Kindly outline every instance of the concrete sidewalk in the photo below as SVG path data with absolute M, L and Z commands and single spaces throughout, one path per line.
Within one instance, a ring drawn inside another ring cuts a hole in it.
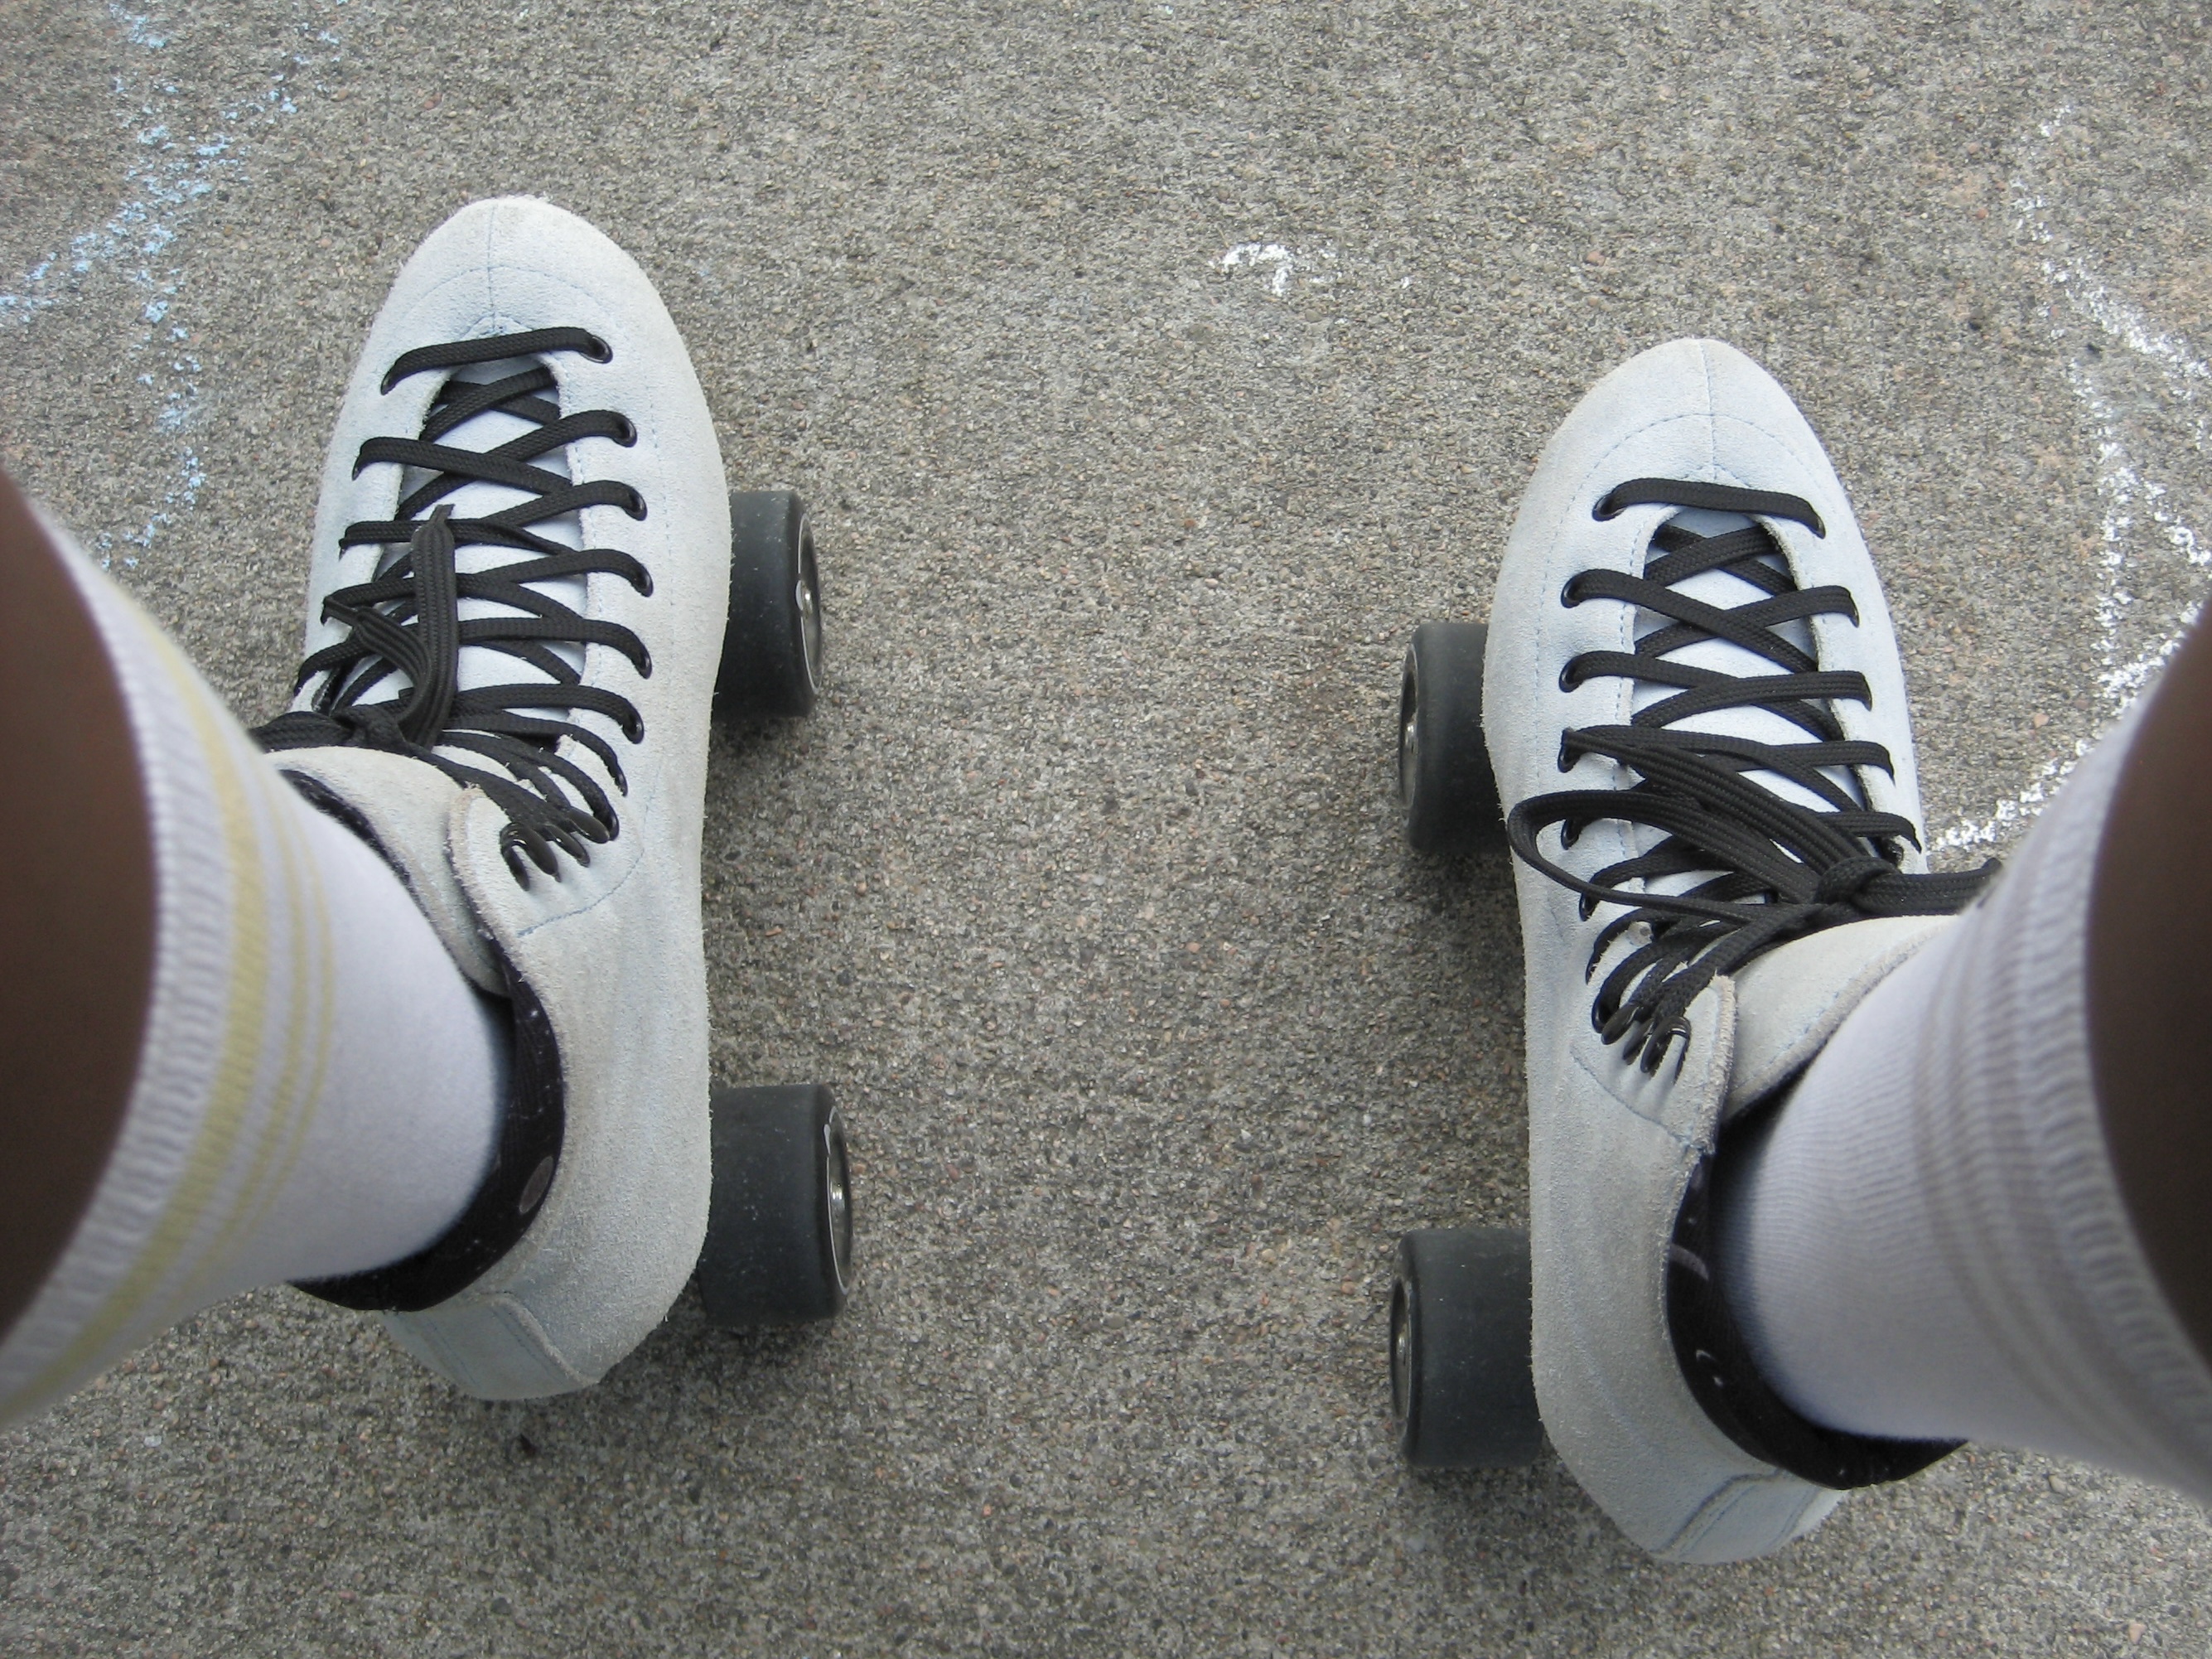
M 107 558 L 249 719 L 278 708 L 290 674 L 320 447 L 368 318 L 415 240 L 466 198 L 528 190 L 583 212 L 641 258 L 691 341 L 737 484 L 798 486 L 816 507 L 830 598 L 831 695 L 815 721 L 720 744 L 705 851 L 718 1070 L 734 1081 L 831 1081 L 854 1126 L 866 1285 L 836 1330 L 763 1340 L 708 1332 L 693 1302 L 596 1391 L 522 1409 L 460 1400 L 361 1321 L 284 1291 L 223 1306 L 0 1445 L 0 1648 L 11 1655 L 1276 1654 L 2203 1653 L 2212 1649 L 2212 1528 L 2191 1505 L 2090 1470 L 1978 1451 L 1869 1495 L 1781 1559 L 1723 1571 L 1660 1570 L 1626 1547 L 1554 1460 L 1499 1476 L 1416 1479 L 1396 1464 L 1386 1411 L 1382 1304 L 1399 1231 L 1522 1213 L 1518 947 L 1503 867 L 1427 864 L 1403 849 L 1389 790 L 1398 657 L 1416 621 L 1482 616 L 1507 517 L 1542 440 L 1589 381 L 1632 349 L 1688 331 L 1735 340 L 1790 385 L 1829 443 L 1885 568 L 1917 707 L 1931 830 L 1954 860 L 2004 848 L 2065 766 L 2135 692 L 2207 586 L 2206 349 L 2212 343 L 2206 34 L 2193 7 L 1619 4 L 554 6 L 226 0 L 171 8 L 15 0 L 0 38 L 0 459 Z

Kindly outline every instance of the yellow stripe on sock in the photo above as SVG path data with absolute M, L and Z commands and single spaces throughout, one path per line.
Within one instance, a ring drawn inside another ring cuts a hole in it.
M 282 1064 L 270 1111 L 263 1120 L 252 1164 L 224 1219 L 191 1277 L 171 1299 L 170 1319 L 181 1317 L 200 1304 L 234 1258 L 236 1249 L 266 1218 L 295 1166 L 321 1102 L 333 1024 L 335 962 L 323 891 L 312 870 L 312 853 L 291 804 L 280 797 L 289 787 L 274 776 L 253 781 L 277 794 L 270 814 L 290 934 L 289 1016 Z
M 336 956 L 325 894 L 320 882 L 311 874 L 295 886 L 295 902 L 304 890 L 307 930 L 313 945 L 312 1069 L 303 1101 L 307 1109 L 295 1114 L 273 1182 L 251 1218 L 249 1227 L 257 1229 L 294 1173 L 322 1098 L 335 1023 Z M 287 815 L 286 823 L 299 856 L 295 869 L 306 870 L 311 855 L 295 819 Z M 303 994 L 298 1000 L 304 1006 L 309 1000 Z

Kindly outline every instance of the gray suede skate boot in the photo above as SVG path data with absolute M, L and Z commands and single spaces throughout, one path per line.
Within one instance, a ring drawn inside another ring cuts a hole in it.
M 399 872 L 469 977 L 514 1010 L 514 1091 L 494 1164 L 473 1204 L 448 1233 L 415 1257 L 369 1273 L 305 1287 L 350 1307 L 382 1310 L 406 1348 L 474 1395 L 501 1399 L 550 1395 L 593 1382 L 660 1322 L 697 1258 L 709 1206 L 708 1063 L 699 865 L 708 728 L 729 584 L 731 519 L 714 428 L 682 340 L 646 276 L 582 220 L 541 201 L 513 198 L 469 205 L 429 236 L 400 272 L 349 385 L 328 453 L 313 544 L 305 659 L 294 708 L 257 734 L 298 787 L 367 837 Z
M 1705 1244 L 1705 1178 L 1722 1124 L 1776 1097 L 1866 993 L 1973 896 L 1983 877 L 1926 875 L 1905 689 L 1885 599 L 1841 486 L 1813 433 L 1784 391 L 1747 357 L 1719 342 L 1688 340 L 1643 353 L 1593 388 L 1548 444 L 1522 501 L 1498 582 L 1483 678 L 1483 722 L 1513 850 L 1526 960 L 1534 1367 L 1543 1425 L 1577 1478 L 1636 1543 L 1668 1560 L 1716 1562 L 1765 1553 L 1818 1525 L 1844 1488 L 1909 1474 L 1948 1449 L 1840 1435 L 1798 1418 L 1757 1378 L 1713 1284 Z

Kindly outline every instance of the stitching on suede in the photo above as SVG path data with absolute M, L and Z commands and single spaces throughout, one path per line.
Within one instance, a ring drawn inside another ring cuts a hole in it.
M 566 918 L 589 913 L 619 892 L 646 862 L 646 854 L 641 850 L 632 858 L 629 866 L 612 884 L 602 890 L 587 902 L 562 910 L 516 930 L 515 936 L 518 942 L 542 928 L 554 924 Z
M 1714 389 L 1711 355 L 1705 343 L 1700 340 L 1697 347 L 1705 386 L 1705 407 L 1704 414 L 1707 424 L 1708 443 L 1708 470 L 1717 472 L 1718 469 L 1717 442 L 1714 427 L 1717 418 L 1717 400 Z
M 1695 1546 L 1713 1534 L 1728 1518 L 1738 1498 L 1757 1489 L 1784 1483 L 1799 1484 L 1795 1477 L 1778 1469 L 1764 1474 L 1743 1474 L 1734 1475 L 1702 1501 L 1698 1509 L 1661 1547 L 1659 1554 Z M 1793 1535 L 1811 1505 L 1819 1500 L 1817 1489 L 1796 1510 L 1780 1534 L 1784 1539 Z
M 1784 434 L 1768 427 L 1733 414 L 1717 414 L 1711 417 L 1716 425 L 1724 422 L 1741 431 L 1754 434 L 1771 442 L 1788 454 L 1796 464 L 1817 478 L 1831 470 L 1820 455 L 1807 456 Z M 1845 516 L 1846 503 L 1839 500 L 1835 503 L 1837 518 Z
M 1594 1069 L 1577 1042 L 1570 1042 L 1569 1058 L 1599 1089 L 1605 1099 L 1620 1110 L 1659 1130 L 1679 1147 L 1686 1150 L 1703 1150 L 1703 1142 L 1685 1134 L 1620 1096 L 1607 1079 Z M 1667 1086 L 1668 1093 L 1680 1082 L 1679 1068 L 1676 1076 Z
M 494 280 L 491 252 L 496 236 L 501 208 L 495 204 L 484 216 L 484 227 L 483 249 L 480 261 L 484 273 L 484 301 L 487 310 L 495 313 L 498 309 Z

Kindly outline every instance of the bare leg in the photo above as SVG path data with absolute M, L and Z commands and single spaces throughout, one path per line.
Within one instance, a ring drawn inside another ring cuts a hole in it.
M 2212 1071 L 2208 1071 L 2205 1039 L 2212 1031 L 2212 629 L 2200 621 L 2166 670 L 2124 765 L 2097 859 L 2088 929 L 2088 1006 L 2092 1057 L 2098 1101 L 2112 1167 L 2140 1243 L 2171 1306 L 2200 1353 L 2212 1361 Z
M 150 994 L 155 928 L 153 854 L 128 714 L 91 617 L 22 495 L 0 473 L 0 774 L 8 779 L 6 810 L 0 816 L 0 1333 L 7 1330 L 54 1265 L 91 1198 L 128 1104 Z

